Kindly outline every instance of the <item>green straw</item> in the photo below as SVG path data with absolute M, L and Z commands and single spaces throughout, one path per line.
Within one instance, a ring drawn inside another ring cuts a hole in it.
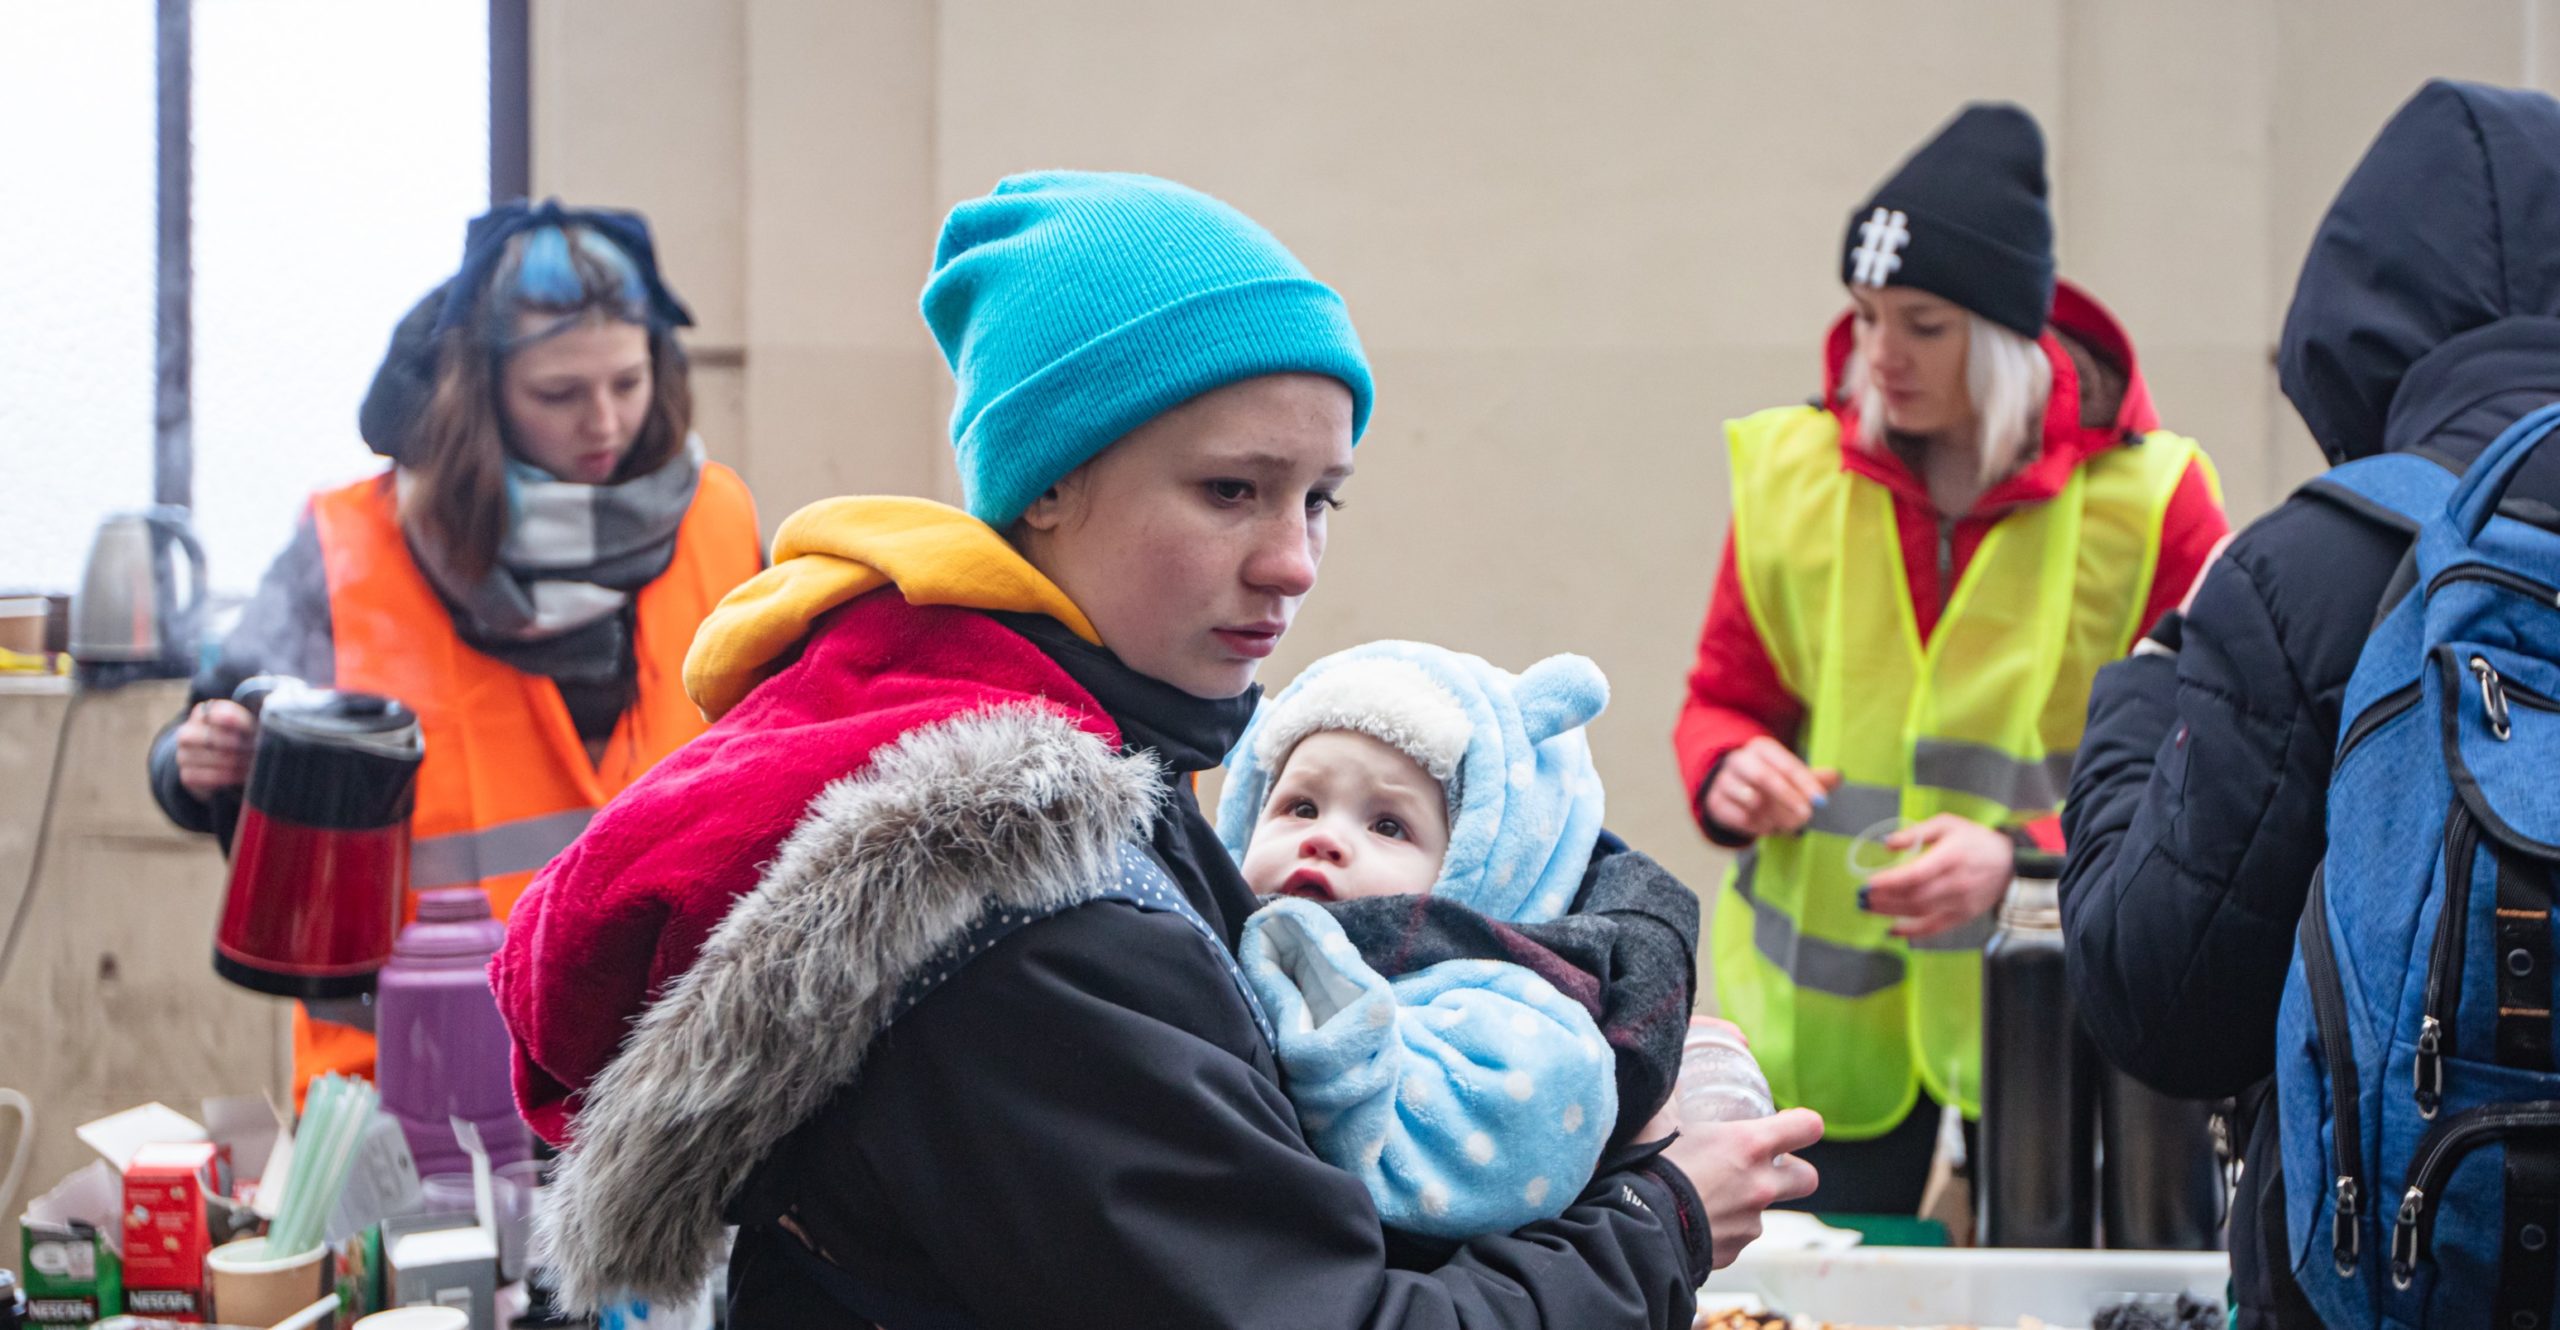
M 369 1082 L 329 1074 L 315 1081 L 308 1095 L 293 1166 L 267 1240 L 269 1254 L 292 1255 L 321 1243 L 326 1223 L 345 1187 L 355 1148 L 373 1115 L 378 1097 Z

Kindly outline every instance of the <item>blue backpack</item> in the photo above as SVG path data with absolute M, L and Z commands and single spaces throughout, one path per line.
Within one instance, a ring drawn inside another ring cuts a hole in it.
M 2396 453 L 2349 464 L 2312 483 L 2311 492 L 2415 535 L 2413 550 L 2350 679 L 2329 798 L 2327 855 L 2309 890 L 2281 1008 L 2277 1052 L 2282 1164 L 2293 1276 L 2331 1326 L 2548 1328 L 2560 1263 L 2560 1074 L 2553 1069 L 2553 869 L 2560 860 L 2560 533 L 2500 510 L 2507 484 L 2525 458 L 2560 427 L 2560 405 L 2518 420 L 2460 478 L 2425 457 Z

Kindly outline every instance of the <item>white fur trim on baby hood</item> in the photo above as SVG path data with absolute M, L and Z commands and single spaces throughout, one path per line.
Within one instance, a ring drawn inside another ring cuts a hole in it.
M 1457 775 L 1473 733 L 1465 708 L 1453 694 L 1419 666 L 1393 658 L 1350 659 L 1310 680 L 1278 700 L 1275 710 L 1264 718 L 1253 759 L 1275 778 L 1293 749 L 1308 736 L 1329 731 L 1348 731 L 1367 735 L 1409 756 L 1446 790 Z

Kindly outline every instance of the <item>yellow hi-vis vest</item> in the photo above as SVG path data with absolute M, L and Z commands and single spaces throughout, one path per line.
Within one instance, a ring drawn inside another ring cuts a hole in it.
M 1749 615 L 1783 682 L 1806 709 L 1798 750 L 1811 767 L 1839 769 L 1844 780 L 1802 835 L 1765 837 L 1736 863 L 1715 908 L 1712 960 L 1721 1013 L 1747 1030 L 1780 1104 L 1819 1109 L 1834 1139 L 1882 1135 L 1909 1115 L 1920 1086 L 1972 1117 L 1980 1114 L 1981 956 L 1991 917 L 1912 943 L 1888 936 L 1893 919 L 1860 911 L 1847 856 L 1854 835 L 1879 821 L 1953 813 L 1993 826 L 2036 819 L 2060 807 L 2096 669 L 2131 649 L 2157 564 L 2163 515 L 2191 461 L 2204 459 L 2194 440 L 2159 431 L 2085 461 L 2055 498 L 2005 514 L 1981 540 L 1924 647 L 1915 620 L 1890 491 L 1842 466 L 1839 420 L 1826 410 L 1792 406 L 1729 422 L 1735 556 Z

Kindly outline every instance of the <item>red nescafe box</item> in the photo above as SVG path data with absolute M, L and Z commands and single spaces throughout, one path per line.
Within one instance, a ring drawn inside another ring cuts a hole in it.
M 124 1170 L 124 1250 L 125 1308 L 131 1315 L 197 1323 L 205 1319 L 205 1258 L 212 1244 L 207 1201 L 229 1193 L 225 1154 L 216 1143 L 149 1144 L 135 1153 Z

